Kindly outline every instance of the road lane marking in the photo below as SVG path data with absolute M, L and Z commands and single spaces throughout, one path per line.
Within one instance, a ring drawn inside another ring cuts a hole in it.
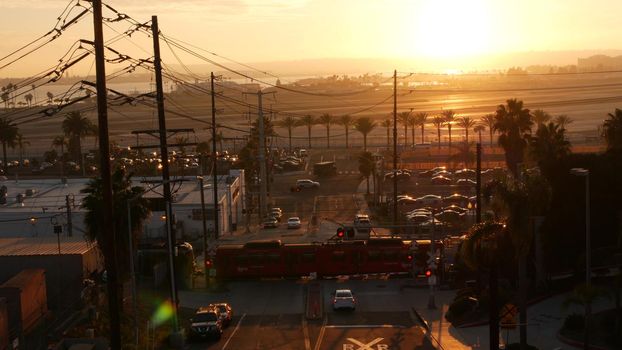
M 323 321 L 322 326 L 319 333 L 318 338 L 315 345 L 314 350 L 319 350 L 321 345 L 322 340 L 324 335 L 327 321 L 327 317 L 325 316 Z
M 238 330 L 240 326 L 242 321 L 246 315 L 246 313 L 244 313 L 239 320 L 235 328 L 221 349 L 222 350 L 224 350 L 227 346 L 234 335 Z
M 366 344 L 357 340 L 353 338 L 347 338 L 347 340 L 354 344 L 359 346 L 358 350 L 373 350 L 372 346 L 378 343 L 384 339 L 380 337 L 375 339 L 369 343 Z
M 325 328 L 329 328 L 333 329 L 344 328 L 348 329 L 349 328 L 409 328 L 409 327 L 401 325 L 390 325 L 387 324 L 383 325 L 326 325 Z
M 309 350 L 311 349 L 310 344 L 310 339 L 308 327 L 308 326 L 305 318 L 303 314 L 302 320 L 303 332 L 304 336 L 304 340 L 305 350 Z

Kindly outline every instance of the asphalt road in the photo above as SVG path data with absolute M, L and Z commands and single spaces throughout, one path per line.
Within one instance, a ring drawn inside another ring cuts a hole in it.
M 245 281 L 231 282 L 227 285 L 228 292 L 219 294 L 192 292 L 184 292 L 180 295 L 183 306 L 195 308 L 212 302 L 227 301 L 232 305 L 235 315 L 231 324 L 225 331 L 221 339 L 188 344 L 187 349 L 216 349 L 255 350 L 259 349 L 342 350 L 361 350 L 434 349 L 411 313 L 412 291 L 400 288 L 410 280 L 376 280 L 354 281 L 336 279 L 319 281 L 324 302 L 324 312 L 320 320 L 305 320 L 304 315 L 304 306 L 307 284 L 302 281 Z M 357 299 L 357 311 L 332 311 L 330 293 L 337 288 L 349 288 L 353 290 Z

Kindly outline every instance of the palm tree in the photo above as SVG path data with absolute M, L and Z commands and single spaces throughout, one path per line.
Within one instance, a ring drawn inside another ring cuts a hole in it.
M 533 111 L 532 115 L 532 119 L 537 125 L 544 124 L 548 123 L 551 119 L 552 118 L 550 114 L 541 109 L 538 109 Z
M 479 137 L 479 144 L 482 145 L 482 131 L 483 133 L 486 129 L 486 127 L 485 126 L 481 124 L 478 124 L 474 126 L 473 130 L 478 133 Z
M 391 130 L 393 125 L 393 121 L 390 119 L 386 119 L 382 121 L 380 125 L 381 126 L 386 128 L 387 138 L 387 148 L 390 148 L 390 130 Z
M 457 118 L 457 125 L 465 129 L 465 137 L 467 144 L 469 141 L 469 129 L 474 127 L 476 123 L 476 121 L 471 118 L 467 116 L 463 117 Z
M 68 143 L 68 139 L 63 135 L 59 135 L 54 138 L 52 142 L 52 146 L 56 147 L 60 147 L 61 151 L 60 153 L 60 157 L 62 158 L 64 154 L 64 148 Z
M 29 93 L 25 95 L 24 98 L 26 101 L 29 107 L 31 106 L 33 98 L 33 95 L 30 93 Z
M 526 324 L 527 320 L 527 258 L 533 245 L 534 233 L 530 228 L 530 218 L 536 216 L 544 216 L 549 210 L 551 199 L 551 188 L 547 180 L 542 175 L 536 174 L 532 175 L 525 173 L 518 181 L 518 177 L 510 178 L 505 182 L 496 180 L 490 183 L 485 192 L 492 195 L 499 208 L 495 213 L 504 216 L 502 220 L 506 222 L 506 227 L 511 239 L 518 258 L 519 286 L 519 301 L 518 305 L 520 316 L 520 340 L 522 348 L 526 348 L 527 334 Z M 512 108 L 516 111 L 522 110 L 522 104 L 515 104 Z
M 440 151 L 441 143 L 441 129 L 444 125 L 445 124 L 445 120 L 444 117 L 440 116 L 435 116 L 432 121 L 432 123 L 437 129 L 438 144 L 438 148 Z
M 499 105 L 496 111 L 494 129 L 500 133 L 498 141 L 505 152 L 506 163 L 509 169 L 516 178 L 518 175 L 518 164 L 523 163 L 524 155 L 524 151 L 527 145 L 527 140 L 531 132 L 531 127 L 533 123 L 528 109 L 523 108 L 523 102 L 516 99 L 508 99 L 506 105 Z
M 398 122 L 401 123 L 404 127 L 405 133 L 404 146 L 407 146 L 407 139 L 408 135 L 407 130 L 408 130 L 408 126 L 410 123 L 411 115 L 412 115 L 410 111 L 406 111 L 399 113 L 397 117 Z
M 186 136 L 179 136 L 175 138 L 175 143 L 177 146 L 178 150 L 180 154 L 184 155 L 186 154 L 186 150 L 185 145 L 186 144 L 189 142 L 189 138 Z
M 444 118 L 446 125 L 448 129 L 449 144 L 449 148 L 451 149 L 451 145 L 452 139 L 451 135 L 452 125 L 456 116 L 455 112 L 452 110 L 445 110 L 441 113 Z
M 18 147 L 19 151 L 19 157 L 20 167 L 23 163 L 23 150 L 25 147 L 23 146 L 30 145 L 30 142 L 26 140 L 25 139 L 22 134 L 18 132 L 16 139 L 16 143 Z
M 367 149 L 367 137 L 370 132 L 377 126 L 376 122 L 372 121 L 370 118 L 366 117 L 361 117 L 356 120 L 355 125 L 355 129 L 360 132 L 363 136 L 364 142 L 364 151 L 368 150 Z
M 327 144 L 327 148 L 331 149 L 330 148 L 330 125 L 334 123 L 334 117 L 327 113 L 323 113 L 318 120 L 318 123 L 321 124 L 325 125 L 326 129 L 327 137 L 326 135 Z
M 288 116 L 283 119 L 277 122 L 276 124 L 281 127 L 286 128 L 288 132 L 289 144 L 289 150 L 291 153 L 292 147 L 292 130 L 299 125 L 297 121 L 294 117 Z
M 490 146 L 492 149 L 493 145 L 493 137 L 495 130 L 494 126 L 496 122 L 495 118 L 495 114 L 488 114 L 483 116 L 480 120 L 481 123 L 487 127 L 489 131 L 490 141 Z
M 17 135 L 19 134 L 18 127 L 9 120 L 5 118 L 0 118 L 0 142 L 2 143 L 3 151 L 3 164 L 5 174 L 8 170 L 7 155 L 6 151 L 7 147 L 14 148 L 16 145 Z
M 605 140 L 607 144 L 607 151 L 618 151 L 622 150 L 622 110 L 616 108 L 614 113 L 608 113 L 609 119 L 605 120 L 602 127 L 602 131 L 601 135 Z
M 46 95 L 48 99 L 48 104 L 50 104 L 54 101 L 53 100 L 54 95 L 50 92 L 48 91 L 46 94 Z
M 204 142 L 199 142 L 195 147 L 195 151 L 199 156 L 201 170 L 201 174 L 205 174 L 207 171 L 206 162 L 206 158 L 210 157 L 210 143 L 208 142 L 202 141 Z
M 555 117 L 554 122 L 559 125 L 561 129 L 565 130 L 566 126 L 572 123 L 573 121 L 571 118 L 566 115 L 557 115 L 559 116 Z
M 415 130 L 418 125 L 419 125 L 415 115 L 411 114 L 408 119 L 408 126 L 409 126 L 411 130 L 412 146 L 414 147 L 416 143 L 415 140 Z
M 559 162 L 570 154 L 570 143 L 565 136 L 565 129 L 563 129 L 557 124 L 550 122 L 547 124 L 540 124 L 535 135 L 529 138 L 529 150 L 530 154 L 549 181 L 553 181 L 553 172 L 558 166 Z
M 82 151 L 81 146 L 81 139 L 89 135 L 93 132 L 93 123 L 88 119 L 79 111 L 73 111 L 68 113 L 62 123 L 62 129 L 66 136 L 69 137 L 69 151 L 72 156 L 72 158 L 80 163 L 81 167 L 83 166 L 81 156 Z
M 308 148 L 311 148 L 311 127 L 317 123 L 314 117 L 310 115 L 306 115 L 299 120 L 299 125 L 308 127 L 307 128 L 308 134 Z
M 469 168 L 470 164 L 472 164 L 475 159 L 475 154 L 472 149 L 472 144 L 465 141 L 458 144 L 458 145 L 453 146 L 457 149 L 456 153 L 451 154 L 450 159 L 455 162 L 460 162 L 464 163 L 464 168 Z
M 428 118 L 428 114 L 425 112 L 420 112 L 414 115 L 415 123 L 416 125 L 421 127 L 421 141 L 422 145 L 425 141 L 424 140 L 424 130 L 426 122 Z M 414 135 L 413 137 L 413 143 L 414 141 Z
M 362 176 L 366 179 L 367 184 L 367 188 L 366 193 L 368 194 L 370 193 L 369 188 L 369 177 L 376 172 L 376 164 L 372 155 L 371 152 L 365 151 L 358 157 L 359 165 L 359 171 Z
M 8 109 L 9 95 L 9 94 L 6 90 L 5 92 L 5 87 L 2 87 L 2 92 L 0 96 L 5 105 L 5 109 Z
M 349 148 L 349 128 L 353 126 L 355 122 L 353 118 L 349 115 L 344 115 L 339 118 L 338 123 L 339 124 L 343 126 L 344 126 L 345 130 L 346 142 L 346 148 Z
M 96 242 L 103 256 L 108 278 L 108 297 L 110 311 L 116 312 L 122 312 L 123 283 L 129 279 L 130 266 L 129 261 L 129 239 L 133 241 L 133 247 L 137 247 L 137 243 L 141 232 L 143 223 L 149 216 L 148 201 L 144 196 L 146 190 L 141 186 L 132 186 L 131 175 L 120 169 L 115 169 L 112 174 L 112 187 L 113 217 L 114 231 L 110 230 L 111 223 L 104 222 L 102 214 L 104 210 L 103 181 L 99 178 L 92 179 L 80 192 L 87 195 L 83 198 L 81 208 L 85 209 L 84 222 L 86 229 L 85 237 L 92 242 Z M 128 205 L 130 210 L 131 217 L 128 217 Z M 118 314 L 110 318 L 119 319 Z M 111 231 L 116 234 L 110 235 Z

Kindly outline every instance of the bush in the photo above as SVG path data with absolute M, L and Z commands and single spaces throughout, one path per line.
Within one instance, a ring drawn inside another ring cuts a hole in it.
M 477 301 L 471 298 L 467 297 L 463 297 L 454 301 L 449 307 L 445 317 L 447 321 L 452 323 L 456 323 L 463 319 L 467 314 L 475 310 L 476 308 Z
M 569 315 L 565 318 L 563 328 L 567 330 L 574 331 L 576 331 L 583 330 L 585 322 L 584 317 L 583 315 L 574 313 L 574 314 Z

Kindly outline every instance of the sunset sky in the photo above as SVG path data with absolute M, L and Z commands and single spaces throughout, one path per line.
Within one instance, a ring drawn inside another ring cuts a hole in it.
M 254 62 L 325 58 L 413 58 L 425 60 L 441 60 L 449 65 L 472 64 L 491 54 L 532 51 L 622 49 L 619 15 L 622 11 L 622 1 L 618 0 L 372 0 L 160 0 L 107 0 L 108 4 L 140 21 L 144 21 L 157 14 L 162 32 L 209 50 L 245 62 Z M 70 1 L 63 0 L 27 1 L 0 0 L 0 57 L 48 31 L 54 24 L 56 17 Z M 0 70 L 0 76 L 27 74 L 47 67 L 41 64 L 41 57 L 49 57 L 47 66 L 64 53 L 72 42 L 79 38 L 92 39 L 92 20 L 89 15 L 36 58 L 31 58 L 8 70 Z M 150 44 L 138 37 L 132 38 L 138 46 L 121 40 L 116 47 L 132 49 L 145 56 Z M 115 34 L 106 29 L 106 39 Z M 123 32 L 124 26 L 118 24 L 117 29 Z M 188 58 L 187 63 L 199 63 Z

